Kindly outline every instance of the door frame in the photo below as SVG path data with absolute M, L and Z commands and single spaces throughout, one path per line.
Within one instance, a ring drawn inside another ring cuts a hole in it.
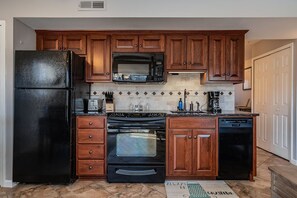
M 1 20 L 0 21 L 0 94 L 0 144 L 0 186 L 4 186 L 5 180 L 5 171 L 6 157 L 5 159 L 6 147 L 5 141 L 6 135 L 5 136 L 6 131 L 6 118 L 5 97 L 5 21 Z
M 291 116 L 290 120 L 290 124 L 291 128 L 290 135 L 288 135 L 289 141 L 288 139 L 289 145 L 288 152 L 290 162 L 293 164 L 297 165 L 297 161 L 295 160 L 294 159 L 293 153 L 294 145 L 294 137 L 295 125 L 294 127 L 295 110 L 294 108 L 296 104 L 295 99 L 296 99 L 295 94 L 296 85 L 294 83 L 294 75 L 295 71 L 294 66 L 294 45 L 293 41 L 292 43 L 282 46 L 273 50 L 267 52 L 256 57 L 252 58 L 252 90 L 251 94 L 252 102 L 251 101 L 252 112 L 254 112 L 254 90 L 255 92 L 254 84 L 255 78 L 254 80 L 255 74 L 254 76 L 255 68 L 255 61 L 268 56 L 272 54 L 274 54 L 285 49 L 291 48 L 291 72 L 292 70 L 291 79 L 292 79 L 291 86 L 291 93 L 290 116 Z

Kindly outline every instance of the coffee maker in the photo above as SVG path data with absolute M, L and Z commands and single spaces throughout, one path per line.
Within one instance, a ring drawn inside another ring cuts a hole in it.
M 213 113 L 221 113 L 222 110 L 221 109 L 219 105 L 219 101 L 220 93 L 219 91 L 209 91 L 207 97 L 208 95 L 207 101 L 208 103 L 207 110 Z

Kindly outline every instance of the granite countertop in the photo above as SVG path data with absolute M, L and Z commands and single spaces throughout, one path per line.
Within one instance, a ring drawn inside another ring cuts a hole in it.
M 159 111 L 134 111 L 134 113 L 165 113 L 167 117 L 217 117 L 215 116 L 221 117 L 225 117 L 231 116 L 229 117 L 236 116 L 259 116 L 259 114 L 257 113 L 246 112 L 240 111 L 234 110 L 236 111 L 223 111 L 220 113 L 205 112 L 203 113 L 189 112 L 184 112 L 174 113 L 170 111 L 165 111 L 167 110 L 162 111 L 158 110 Z M 105 116 L 109 113 L 103 112 L 79 112 L 75 114 L 78 116 Z M 129 112 L 127 111 L 116 111 L 115 113 L 125 112 Z
M 79 116 L 106 116 L 107 115 L 106 112 L 78 112 L 74 115 Z
M 193 117 L 213 116 L 223 117 L 228 116 L 232 117 L 233 116 L 259 116 L 259 114 L 257 113 L 246 112 L 240 111 L 234 110 L 236 111 L 223 111 L 220 113 L 204 112 L 206 113 L 198 113 L 192 112 L 194 113 L 182 113 L 184 112 L 177 113 L 167 112 L 167 116 L 170 117 L 188 117 L 195 116 Z

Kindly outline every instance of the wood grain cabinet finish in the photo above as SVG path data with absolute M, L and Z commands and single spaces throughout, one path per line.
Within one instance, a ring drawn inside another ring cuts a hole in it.
M 105 176 L 106 169 L 106 165 L 105 161 L 106 157 L 106 145 L 105 141 L 106 137 L 105 125 L 106 121 L 106 116 L 77 116 L 76 120 L 77 126 L 76 155 L 77 167 L 76 172 L 77 176 L 82 177 L 95 177 L 93 176 L 101 177 Z M 93 123 L 95 124 L 88 124 Z
M 166 41 L 167 69 L 168 70 L 206 70 L 208 66 L 208 36 L 204 35 L 191 35 L 187 36 L 181 35 L 168 35 Z
M 165 36 L 160 34 L 149 34 L 147 35 L 113 35 L 112 38 L 112 51 L 115 52 L 164 52 L 165 47 Z
M 53 50 L 69 50 L 73 51 L 77 54 L 81 55 L 85 55 L 86 53 L 86 34 L 73 33 L 61 32 L 49 32 L 43 33 L 45 32 L 41 33 L 37 33 L 37 50 L 42 50 L 46 51 Z
M 167 176 L 172 177 L 213 177 L 217 176 L 217 161 L 218 163 L 217 154 L 217 118 L 209 118 L 178 117 L 174 118 L 167 118 L 167 133 L 168 137 L 167 148 Z M 181 127 L 177 127 L 178 123 L 186 123 Z M 190 124 L 195 122 L 200 124 Z M 184 129 L 180 128 L 184 127 Z M 176 127 L 179 129 L 174 128 Z
M 244 35 L 210 35 L 209 57 L 208 80 L 211 81 L 243 81 L 244 55 Z
M 86 81 L 89 82 L 107 82 L 111 81 L 111 62 L 110 41 L 110 36 L 101 34 L 93 34 L 87 36 L 87 51 L 86 72 Z

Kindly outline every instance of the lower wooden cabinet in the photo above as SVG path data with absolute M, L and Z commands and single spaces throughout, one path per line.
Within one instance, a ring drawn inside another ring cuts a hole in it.
M 217 135 L 216 118 L 194 118 L 192 117 L 186 118 L 167 118 L 168 125 L 167 130 L 167 176 L 178 177 L 212 177 L 217 176 Z M 175 123 L 180 123 L 183 122 L 183 126 L 188 126 L 184 129 L 180 129 L 173 128 L 179 126 Z M 210 125 L 205 125 L 204 121 L 209 124 Z
M 106 165 L 105 161 L 106 151 L 106 146 L 105 142 L 106 134 L 105 128 L 106 118 L 105 116 L 77 116 L 77 127 L 76 156 L 76 172 L 77 176 L 82 177 L 101 177 L 106 175 Z

